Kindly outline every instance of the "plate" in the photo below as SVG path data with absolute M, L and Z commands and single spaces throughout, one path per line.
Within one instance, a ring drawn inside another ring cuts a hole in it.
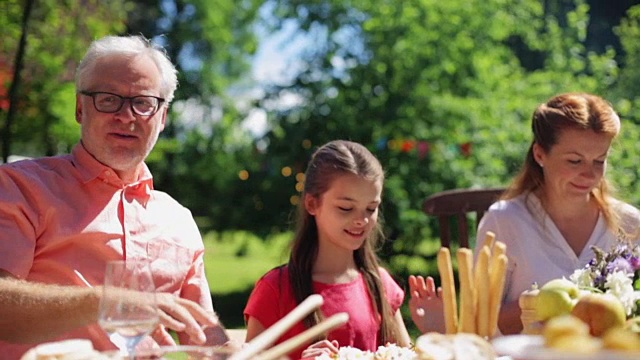
M 640 359 L 640 354 L 637 352 L 626 352 L 607 350 L 602 350 L 594 353 L 584 354 L 565 352 L 551 349 L 544 346 L 544 340 L 542 336 L 538 335 L 511 335 L 495 338 L 492 342 L 494 348 L 499 355 L 504 356 L 509 356 L 515 360 L 636 360 Z

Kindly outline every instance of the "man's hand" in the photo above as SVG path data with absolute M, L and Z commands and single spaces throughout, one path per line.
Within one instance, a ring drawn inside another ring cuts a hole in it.
M 190 300 L 178 297 L 172 294 L 164 293 L 157 293 L 156 298 L 160 314 L 160 329 L 154 333 L 154 337 L 159 343 L 169 345 L 175 345 L 175 342 L 166 329 L 170 329 L 179 332 L 185 332 L 193 343 L 200 345 L 205 344 L 208 340 L 204 329 L 214 328 L 224 331 L 216 315 L 206 311 L 198 304 Z M 212 332 L 209 329 L 208 333 Z M 218 335 L 218 332 L 214 332 Z

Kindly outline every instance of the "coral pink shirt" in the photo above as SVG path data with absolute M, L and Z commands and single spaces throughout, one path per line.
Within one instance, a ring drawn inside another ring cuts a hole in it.
M 21 279 L 54 284 L 86 286 L 81 276 L 94 286 L 103 283 L 105 265 L 108 260 L 150 258 L 155 283 L 159 291 L 172 293 L 199 303 L 207 310 L 213 311 L 209 287 L 205 277 L 203 258 L 204 250 L 201 236 L 190 212 L 165 193 L 153 189 L 152 177 L 146 165 L 140 178 L 135 183 L 125 184 L 113 171 L 96 160 L 82 145 L 77 144 L 70 155 L 57 156 L 17 162 L 0 166 L 0 267 Z M 58 334 L 57 340 L 69 338 L 88 338 L 98 350 L 116 349 L 99 325 L 95 324 L 66 334 Z M 18 359 L 31 346 L 15 345 L 0 342 L 0 353 L 4 359 Z M 181 337 L 181 343 L 188 343 L 187 339 Z
M 359 278 L 349 283 L 337 284 L 326 284 L 318 282 L 313 283 L 314 292 L 323 296 L 324 300 L 321 310 L 326 318 L 341 312 L 347 312 L 350 320 L 344 325 L 331 331 L 328 335 L 327 340 L 337 340 L 340 346 L 349 346 L 364 350 L 375 351 L 381 345 L 379 337 L 380 324 L 381 320 L 379 314 L 374 312 L 373 300 L 369 295 L 364 277 L 360 274 Z M 244 311 L 245 317 L 254 317 L 267 329 L 287 314 L 297 306 L 289 280 L 289 274 L 287 265 L 272 270 L 262 277 L 257 283 L 249 299 Z M 385 269 L 380 268 L 380 274 L 387 299 L 394 313 L 399 309 L 404 300 L 404 292 L 396 283 Z M 299 322 L 283 335 L 276 343 L 280 343 L 305 331 L 306 327 L 303 322 Z M 287 355 L 292 359 L 300 359 L 304 346 Z

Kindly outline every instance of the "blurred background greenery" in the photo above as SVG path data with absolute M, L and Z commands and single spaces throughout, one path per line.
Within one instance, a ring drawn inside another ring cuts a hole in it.
M 617 185 L 623 199 L 640 206 L 637 141 L 640 130 L 640 0 L 606 0 L 212 0 L 3 0 L 0 5 L 0 139 L 5 163 L 10 155 L 41 156 L 68 152 L 80 137 L 74 117 L 75 94 L 73 71 L 91 40 L 109 34 L 142 34 L 165 47 L 180 71 L 180 83 L 163 136 L 148 160 L 159 190 L 166 191 L 194 212 L 207 244 L 207 266 L 214 298 L 230 327 L 242 326 L 242 309 L 253 283 L 266 270 L 285 261 L 291 213 L 298 199 L 305 164 L 315 147 L 332 139 L 346 138 L 363 143 L 379 157 L 387 173 L 383 206 L 387 239 L 379 255 L 401 282 L 411 273 L 436 274 L 432 256 L 437 248 L 437 222 L 422 213 L 422 203 L 429 194 L 451 188 L 505 186 L 519 167 L 530 142 L 530 115 L 537 105 L 557 93 L 572 91 L 594 92 L 610 100 L 623 119 L 622 135 L 612 151 L 608 174 Z M 255 77 L 254 60 L 267 38 L 280 34 L 274 51 L 286 59 L 268 81 Z

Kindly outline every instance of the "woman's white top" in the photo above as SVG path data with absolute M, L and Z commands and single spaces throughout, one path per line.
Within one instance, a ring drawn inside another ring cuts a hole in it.
M 575 270 L 584 266 L 595 256 L 591 247 L 596 246 L 607 252 L 617 241 L 616 234 L 608 229 L 604 216 L 600 214 L 592 233 L 582 252 L 577 256 L 546 212 L 537 197 L 532 192 L 507 200 L 502 200 L 493 204 L 485 214 L 478 226 L 476 248 L 473 254 L 478 254 L 485 240 L 486 231 L 495 232 L 495 239 L 506 244 L 508 260 L 507 276 L 503 298 L 503 302 L 516 301 L 522 292 L 531 288 L 532 284 L 536 283 L 541 286 L 551 279 L 570 276 Z M 612 200 L 614 210 L 620 218 L 621 227 L 629 233 L 636 233 L 640 224 L 640 211 L 634 207 L 621 201 Z

